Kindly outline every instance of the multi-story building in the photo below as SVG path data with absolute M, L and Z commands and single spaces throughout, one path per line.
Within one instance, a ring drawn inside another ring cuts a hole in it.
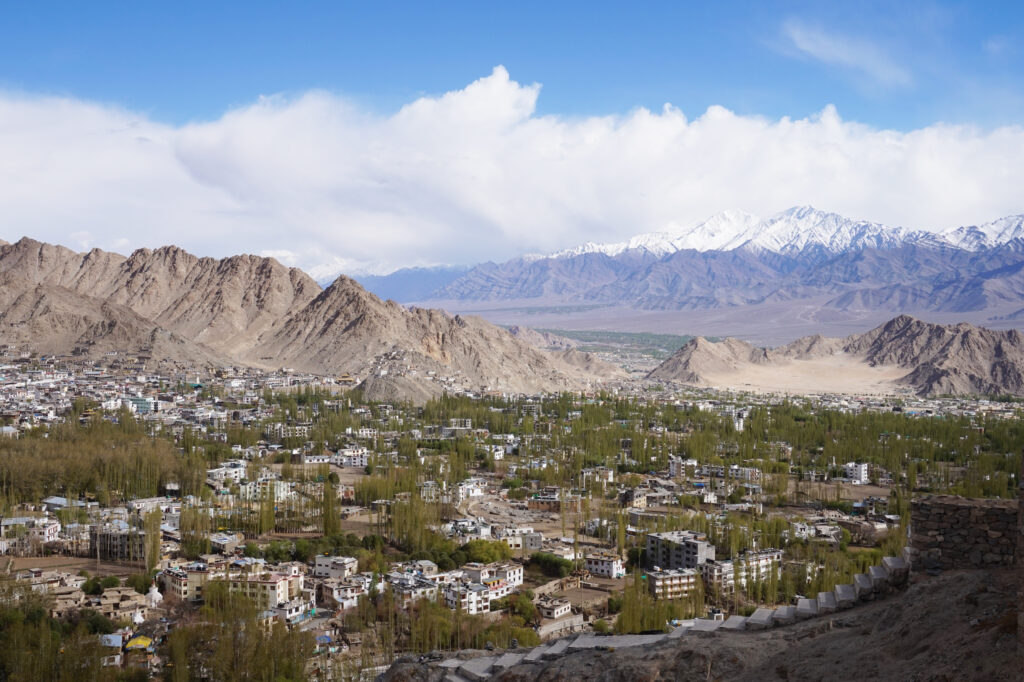
M 844 465 L 845 475 L 853 484 L 865 484 L 869 482 L 869 465 L 866 463 L 849 462 Z
M 341 467 L 358 468 L 364 468 L 370 464 L 371 453 L 364 447 L 358 447 L 356 448 L 347 448 L 340 450 L 331 458 L 331 462 Z
M 745 589 L 749 583 L 768 580 L 774 569 L 776 578 L 781 578 L 782 550 L 768 549 L 763 551 L 745 553 L 734 560 L 708 561 L 700 566 L 701 574 L 705 584 L 709 590 L 714 590 L 723 595 L 731 594 L 736 588 Z
M 647 491 L 639 488 L 635 488 L 623 490 L 620 494 L 620 501 L 622 506 L 643 509 L 647 508 Z
M 454 610 L 459 609 L 471 615 L 490 612 L 491 593 L 487 587 L 479 583 L 451 583 L 445 585 L 444 590 L 445 603 L 448 608 Z
M 116 525 L 95 525 L 90 528 L 90 554 L 102 560 L 129 561 L 142 561 L 145 557 L 145 532 L 137 529 L 128 528 L 126 524 L 121 523 Z
M 706 535 L 691 531 L 669 531 L 658 533 L 649 533 L 646 537 L 646 548 L 648 565 L 653 567 L 673 569 L 684 568 L 695 568 L 706 562 L 715 558 L 715 547 L 707 541 Z
M 211 578 L 211 572 L 206 565 L 197 563 L 184 566 L 172 567 L 163 570 L 158 577 L 162 585 L 164 594 L 178 601 L 196 602 L 203 599 L 203 589 L 205 585 Z
M 405 609 L 421 599 L 436 601 L 440 590 L 438 584 L 428 578 L 417 575 L 400 573 L 391 573 L 386 576 L 386 580 L 398 603 Z
M 700 574 L 696 568 L 681 569 L 655 570 L 646 572 L 648 589 L 653 597 L 657 599 L 680 599 L 693 593 L 700 585 Z
M 315 558 L 313 576 L 319 578 L 334 578 L 343 579 L 355 574 L 358 570 L 358 560 L 354 557 L 332 556 L 326 556 L 320 555 Z
M 256 604 L 262 608 L 267 609 L 302 597 L 304 576 L 296 570 L 288 573 L 253 573 L 231 574 L 227 576 L 226 580 L 231 591 L 241 593 L 248 597 Z
M 624 562 L 619 555 L 610 553 L 594 553 L 586 556 L 585 564 L 587 571 L 596 576 L 612 578 L 619 578 L 626 574 Z
M 239 498 L 246 500 L 260 500 L 271 495 L 278 501 L 288 499 L 294 496 L 291 484 L 285 481 L 268 479 L 248 482 L 239 486 Z

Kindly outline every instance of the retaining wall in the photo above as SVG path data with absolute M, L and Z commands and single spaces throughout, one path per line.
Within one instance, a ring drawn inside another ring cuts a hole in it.
M 915 570 L 940 569 L 970 569 L 1011 567 L 1016 565 L 1019 545 L 1023 543 L 1018 517 L 1019 511 L 1019 500 L 995 500 L 969 499 L 956 496 L 927 496 L 911 501 L 910 544 L 916 554 L 912 566 Z

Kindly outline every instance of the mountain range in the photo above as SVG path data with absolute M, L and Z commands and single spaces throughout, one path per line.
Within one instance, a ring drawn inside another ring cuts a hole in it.
M 287 267 L 272 258 L 243 255 L 220 259 L 197 257 L 175 246 L 137 250 L 128 257 L 95 249 L 85 253 L 24 238 L 14 243 L 0 242 L 0 343 L 30 348 L 37 353 L 96 356 L 117 351 L 182 368 L 246 366 L 268 369 L 288 367 L 317 374 L 351 374 L 372 399 L 424 401 L 449 388 L 520 393 L 579 389 L 629 380 L 626 371 L 577 348 L 577 343 L 564 337 L 519 326 L 506 330 L 479 318 L 381 300 L 349 277 L 340 276 L 324 288 L 299 269 Z M 850 392 L 890 391 L 897 386 L 919 394 L 1024 394 L 1024 337 L 1018 331 L 994 331 L 967 324 L 939 325 L 900 315 L 871 331 L 840 338 L 811 336 L 768 350 L 734 338 L 716 344 L 696 337 L 647 375 L 648 381 L 714 385 L 783 386 L 797 378 L 797 385 L 837 389 L 852 376 Z M 991 253 L 992 246 L 956 250 L 968 259 Z M 715 252 L 723 259 L 751 251 L 735 249 Z M 610 256 L 593 253 L 553 261 Z M 889 250 L 918 248 L 906 245 Z
M 774 349 L 760 348 L 732 337 L 714 344 L 703 338 L 694 338 L 648 374 L 647 379 L 697 385 L 723 385 L 752 374 L 773 377 L 776 384 L 783 384 L 783 373 L 798 370 L 801 363 L 817 374 L 817 392 L 842 392 L 843 371 L 866 375 L 876 368 L 890 368 L 889 379 L 894 386 L 904 386 L 919 395 L 965 394 L 982 395 L 1003 394 L 1024 395 L 1024 336 L 1018 330 L 996 331 L 967 324 L 945 325 L 932 324 L 901 314 L 871 331 L 842 338 L 805 337 Z
M 738 311 L 741 320 L 745 308 L 801 309 L 801 316 L 824 322 L 838 318 L 855 319 L 860 312 L 884 314 L 935 312 L 964 315 L 976 323 L 1024 317 L 1024 214 L 974 226 L 964 226 L 938 233 L 850 219 L 803 205 L 763 219 L 738 211 L 726 211 L 692 227 L 642 234 L 622 243 L 584 245 L 545 256 L 524 256 L 501 263 L 481 263 L 462 273 L 451 271 L 449 280 L 433 289 L 392 287 L 390 292 L 397 300 L 422 302 L 458 310 L 494 310 L 504 307 L 563 308 L 568 304 L 610 308 L 609 325 L 623 308 L 641 311 Z M 400 283 L 411 272 L 399 271 L 376 281 L 375 286 Z
M 537 349 L 512 334 L 481 319 L 383 301 L 343 275 L 324 289 L 300 269 L 285 267 L 274 259 L 245 255 L 221 259 L 199 258 L 174 246 L 137 250 L 128 257 L 95 249 L 83 253 L 25 238 L 13 244 L 0 243 L 0 343 L 28 346 L 39 353 L 96 355 L 116 350 L 182 366 L 220 366 L 236 364 L 273 369 L 284 367 L 326 374 L 348 374 L 362 379 L 370 397 L 423 400 L 442 391 L 442 376 L 452 385 L 483 391 L 529 392 L 575 388 L 626 376 L 621 370 L 573 349 L 551 352 Z

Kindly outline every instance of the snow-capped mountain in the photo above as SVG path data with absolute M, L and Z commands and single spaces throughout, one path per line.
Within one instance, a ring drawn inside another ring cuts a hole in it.
M 740 211 L 724 211 L 688 228 L 673 225 L 620 242 L 605 244 L 590 243 L 549 256 L 480 264 L 414 301 L 511 301 L 541 306 L 625 307 L 649 310 L 705 310 L 754 306 L 809 306 L 831 320 L 864 311 L 969 313 L 1007 316 L 1024 309 L 1024 215 L 1012 216 L 977 226 L 968 226 L 941 233 L 894 227 L 800 206 L 763 219 Z
M 669 232 L 653 232 L 638 235 L 625 242 L 609 243 L 601 243 L 587 242 L 576 247 L 560 251 L 552 255 L 553 258 L 569 258 L 592 253 L 600 253 L 610 256 L 617 256 L 628 250 L 634 250 L 645 251 L 657 257 L 663 256 L 678 250 L 672 245 L 673 235 Z
M 691 249 L 699 251 L 718 250 L 745 234 L 761 221 L 757 216 L 738 210 L 725 210 L 694 226 L 686 228 L 671 223 L 665 230 L 640 234 L 627 241 L 611 243 L 600 243 L 588 242 L 582 245 L 552 254 L 551 258 L 569 258 L 590 253 L 600 253 L 610 256 L 617 256 L 629 250 L 644 251 L 658 258 L 685 249 Z
M 1024 239 L 1024 214 L 1005 217 L 979 226 L 964 226 L 942 233 L 941 237 L 955 247 L 972 251 L 976 251 L 1001 245 L 1016 239 Z
M 759 248 L 778 253 L 788 253 L 799 252 L 811 246 L 819 246 L 832 253 L 838 253 L 853 248 L 894 248 L 906 242 L 909 237 L 915 234 L 899 227 L 893 228 L 878 223 L 851 220 L 837 214 L 820 211 L 810 206 L 802 206 L 789 209 L 751 226 L 746 232 L 724 246 L 725 250 L 746 246 Z
M 790 255 L 812 248 L 819 248 L 834 255 L 852 249 L 894 249 L 906 244 L 926 245 L 933 248 L 950 247 L 972 251 L 996 247 L 1016 239 L 1024 239 L 1024 215 L 1011 216 L 978 226 L 959 227 L 942 233 L 888 226 L 880 223 L 849 219 L 835 213 L 821 211 L 810 206 L 793 207 L 764 219 L 742 211 L 732 210 L 723 211 L 687 229 L 672 224 L 662 231 L 639 234 L 627 241 L 611 243 L 588 243 L 552 254 L 550 258 L 569 258 L 592 253 L 599 253 L 614 257 L 629 251 L 641 251 L 660 258 L 681 250 L 712 251 L 727 251 L 744 248 Z
M 941 234 L 927 231 L 912 230 L 861 220 L 852 220 L 835 213 L 821 211 L 810 206 L 793 207 L 764 219 L 739 210 L 723 211 L 691 227 L 683 228 L 673 224 L 662 231 L 639 234 L 627 241 L 611 243 L 588 243 L 552 254 L 550 258 L 570 258 L 591 253 L 599 253 L 614 257 L 631 250 L 643 251 L 659 258 L 681 250 L 712 251 L 728 251 L 739 248 L 757 249 L 784 254 L 792 254 L 816 246 L 835 255 L 850 249 L 892 249 L 908 243 L 950 246 L 976 251 L 980 248 L 988 248 L 1024 236 L 1024 216 L 1012 216 L 978 227 L 961 227 Z
M 728 249 L 728 245 L 755 228 L 761 221 L 757 216 L 743 211 L 735 210 L 725 210 L 687 230 L 679 230 L 676 237 L 671 241 L 675 251 L 686 249 L 691 249 L 699 251 L 720 250 Z

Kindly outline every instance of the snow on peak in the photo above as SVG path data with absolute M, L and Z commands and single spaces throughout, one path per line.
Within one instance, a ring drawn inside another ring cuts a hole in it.
M 665 232 L 654 232 L 637 235 L 625 242 L 598 244 L 591 241 L 573 248 L 557 252 L 551 257 L 560 258 L 578 256 L 590 253 L 601 253 L 611 256 L 616 256 L 628 250 L 643 250 L 660 257 L 678 250 L 672 246 L 672 234 Z
M 798 252 L 812 246 L 817 246 L 836 253 L 852 248 L 892 248 L 902 243 L 909 233 L 902 228 L 891 228 L 878 223 L 851 220 L 837 214 L 818 210 L 810 206 L 800 206 L 781 212 L 754 226 L 746 233 L 726 246 L 726 248 L 737 248 L 744 245 L 780 253 Z
M 745 234 L 761 221 L 758 217 L 740 210 L 726 210 L 714 215 L 690 229 L 678 231 L 678 236 L 671 241 L 676 250 L 691 249 L 700 251 L 717 250 L 722 249 L 741 235 Z
M 1009 216 L 980 226 L 961 227 L 941 233 L 909 230 L 862 220 L 852 220 L 835 213 L 822 211 L 810 206 L 797 206 L 763 219 L 739 210 L 725 210 L 687 229 L 671 222 L 664 230 L 637 235 L 627 241 L 603 244 L 591 242 L 553 254 L 555 258 L 571 257 L 591 253 L 601 253 L 614 257 L 628 251 L 643 251 L 658 257 L 689 249 L 700 251 L 729 250 L 744 248 L 787 254 L 817 248 L 836 254 L 851 249 L 891 249 L 910 243 L 937 247 L 950 246 L 963 249 L 978 250 L 1003 244 L 1014 239 L 1024 239 L 1024 215 Z
M 1016 239 L 1024 238 L 1024 215 L 1009 216 L 978 226 L 965 226 L 952 229 L 945 232 L 941 235 L 946 241 L 959 248 L 975 251 L 1003 244 Z

